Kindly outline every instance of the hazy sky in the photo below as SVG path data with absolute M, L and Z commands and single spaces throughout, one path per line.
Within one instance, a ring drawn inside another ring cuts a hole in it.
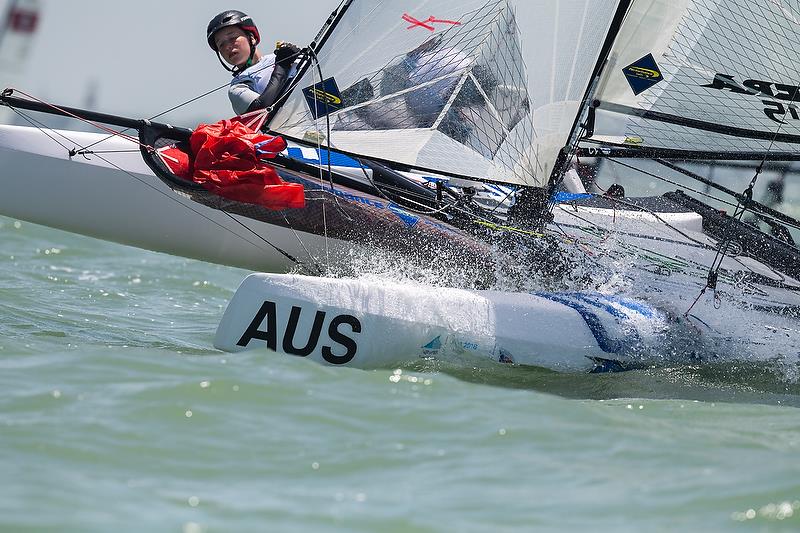
M 40 0 L 44 5 L 41 22 L 24 74 L 13 82 L 22 90 L 64 105 L 83 106 L 90 83 L 97 85 L 96 108 L 105 112 L 137 116 L 150 116 L 226 83 L 231 79 L 206 43 L 205 32 L 209 20 L 221 10 L 239 9 L 251 15 L 259 27 L 262 37 L 262 52 L 271 51 L 277 39 L 304 45 L 311 41 L 340 0 L 293 0 L 289 2 L 237 0 L 229 4 L 218 0 L 137 0 L 126 2 L 115 0 Z M 202 116 L 223 116 L 231 114 L 226 92 L 222 90 L 170 116 L 176 123 Z

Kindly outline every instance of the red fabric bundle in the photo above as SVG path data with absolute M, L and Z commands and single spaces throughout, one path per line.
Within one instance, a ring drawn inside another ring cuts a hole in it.
M 280 210 L 290 208 L 301 208 L 305 206 L 303 185 L 284 182 L 272 167 L 260 161 L 262 157 L 271 158 L 286 148 L 286 142 L 281 138 L 254 132 L 236 120 L 224 120 L 215 124 L 201 125 L 195 130 L 190 139 L 191 148 L 194 155 L 192 180 L 203 185 L 209 191 L 232 200 L 260 205 L 270 209 Z M 258 153 L 255 146 L 260 143 Z
M 192 157 L 188 153 L 173 145 L 173 146 L 164 147 L 156 150 L 162 161 L 172 173 L 185 180 L 192 181 L 193 169 Z

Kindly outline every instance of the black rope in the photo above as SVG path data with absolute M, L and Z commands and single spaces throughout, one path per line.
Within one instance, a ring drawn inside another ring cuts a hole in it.
M 317 270 L 317 275 L 323 275 L 324 271 L 321 267 L 317 262 L 300 237 L 298 233 L 292 225 L 285 213 L 281 213 L 287 226 L 291 229 L 293 234 L 304 251 L 309 258 L 313 263 Z
M 304 267 L 304 263 L 286 251 L 275 245 L 249 227 L 226 210 L 219 209 L 224 213 L 232 220 L 248 231 L 295 264 L 300 267 Z M 304 245 L 303 247 L 308 255 L 317 271 L 317 274 L 321 275 L 323 271 L 316 262 Z M 296 231 L 290 226 L 289 226 L 293 233 Z M 288 224 L 288 218 L 287 220 L 284 214 L 284 218 Z

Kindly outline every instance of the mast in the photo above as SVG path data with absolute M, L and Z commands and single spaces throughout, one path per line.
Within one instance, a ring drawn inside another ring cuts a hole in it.
M 337 9 L 333 11 L 326 22 L 320 30 L 312 43 L 308 46 L 315 52 L 322 48 L 336 27 L 341 21 L 354 0 L 343 0 Z

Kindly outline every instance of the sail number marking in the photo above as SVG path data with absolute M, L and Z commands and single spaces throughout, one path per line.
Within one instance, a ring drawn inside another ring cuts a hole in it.
M 252 340 L 265 341 L 268 348 L 278 352 L 278 341 L 280 337 L 282 352 L 301 357 L 307 357 L 316 351 L 319 345 L 323 327 L 328 317 L 326 312 L 317 310 L 310 331 L 306 330 L 298 339 L 298 328 L 303 308 L 292 305 L 288 321 L 280 336 L 278 327 L 277 303 L 265 300 L 236 345 L 246 348 Z M 362 332 L 362 324 L 355 316 L 344 314 L 333 316 L 328 323 L 327 335 L 331 343 L 322 345 L 320 351 L 322 358 L 330 364 L 343 365 L 353 360 L 358 350 L 358 345 L 355 336 Z M 344 349 L 344 355 L 337 355 L 334 351 L 340 352 Z M 298 341 L 304 346 L 297 346 Z M 260 328 L 265 324 L 265 329 Z
M 761 80 L 748 79 L 741 82 L 736 81 L 733 76 L 717 73 L 711 83 L 701 86 L 708 88 L 720 90 L 726 90 L 734 93 L 771 98 L 776 100 L 761 99 L 765 107 L 763 111 L 769 119 L 784 125 L 787 112 L 793 120 L 800 120 L 800 112 L 796 103 L 800 98 L 800 87 L 796 86 Z M 790 102 L 785 104 L 782 102 Z

